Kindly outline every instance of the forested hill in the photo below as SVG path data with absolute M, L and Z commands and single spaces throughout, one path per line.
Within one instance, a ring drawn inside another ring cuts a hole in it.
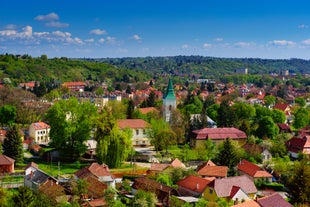
M 143 72 L 138 72 L 128 69 L 117 67 L 107 63 L 92 62 L 79 60 L 72 60 L 65 57 L 48 59 L 46 55 L 34 58 L 27 55 L 16 55 L 7 54 L 3 55 L 0 55 L 0 81 L 5 78 L 9 78 L 15 85 L 19 83 L 31 81 L 46 82 L 56 81 L 60 82 L 71 81 L 84 81 L 89 80 L 95 82 L 113 82 L 117 81 L 134 82 L 147 80 L 150 76 Z
M 173 73 L 184 74 L 201 74 L 207 76 L 213 76 L 217 78 L 224 74 L 232 74 L 236 68 L 248 68 L 250 74 L 261 74 L 278 73 L 283 70 L 288 70 L 292 73 L 310 73 L 310 61 L 301 59 L 270 59 L 248 58 L 221 58 L 197 56 L 171 56 L 169 57 L 160 57 L 116 58 L 109 58 L 93 59 L 93 61 L 105 62 L 115 66 L 137 70 L 144 71 Z

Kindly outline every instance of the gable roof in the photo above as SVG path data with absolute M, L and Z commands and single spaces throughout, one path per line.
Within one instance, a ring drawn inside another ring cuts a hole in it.
M 99 178 L 100 177 L 109 176 L 113 178 L 113 174 L 110 171 L 107 165 L 103 164 L 101 165 L 97 163 L 92 163 L 91 165 L 83 168 L 74 173 L 77 177 L 82 178 L 88 177 L 90 174 L 95 176 Z
M 142 119 L 126 119 L 122 120 L 117 120 L 118 127 L 122 129 L 129 128 L 137 129 L 142 128 L 146 128 L 150 126 L 149 123 L 148 123 Z
M 204 191 L 207 186 L 211 181 L 198 177 L 198 176 L 197 176 L 192 175 L 188 176 L 183 179 L 182 179 L 177 182 L 177 185 L 190 190 L 194 192 L 196 192 L 200 194 L 204 192 Z
M 212 140 L 220 139 L 224 139 L 228 138 L 233 139 L 246 139 L 247 137 L 246 133 L 236 128 L 232 127 L 233 128 L 205 128 L 198 130 L 193 130 L 192 133 L 196 135 L 196 139 L 214 139 Z
M 235 186 L 240 187 L 245 193 L 249 194 L 256 193 L 257 191 L 257 189 L 253 181 L 248 178 L 248 177 L 244 175 L 242 176 L 237 176 L 225 178 L 217 179 L 216 179 L 207 185 L 211 187 L 215 190 L 215 191 L 218 197 L 229 197 L 231 192 L 232 187 Z
M 239 171 L 241 171 L 249 175 L 254 178 L 258 178 L 267 177 L 272 178 L 272 175 L 270 174 L 266 171 L 260 167 L 246 160 L 241 160 L 237 167 Z
M 43 122 L 34 122 L 36 123 L 32 123 L 31 126 L 36 130 L 41 130 L 50 128 L 51 127 L 47 124 Z
M 14 164 L 15 160 L 9 157 L 4 155 L 0 155 L 0 165 L 10 165 Z
M 280 194 L 276 193 L 273 194 L 259 199 L 257 201 L 260 205 L 262 207 L 293 207 L 293 205 L 292 205 L 285 200 Z
M 144 108 L 139 108 L 139 109 L 142 114 L 146 114 L 152 112 L 159 113 L 159 109 L 158 111 L 155 107 L 148 107 Z
M 151 163 L 150 170 L 151 171 L 156 171 L 160 172 L 164 170 L 170 166 L 170 164 L 166 163 Z
M 232 207 L 260 207 L 260 205 L 256 202 L 253 200 L 248 200 L 250 201 L 246 201 L 242 203 L 231 206 Z
M 197 172 L 200 176 L 217 177 L 225 177 L 227 176 L 228 168 L 227 166 L 211 166 L 205 165 L 201 167 L 197 170 Z
M 92 176 L 87 176 L 89 177 L 83 178 L 88 184 L 86 188 L 87 188 L 87 193 L 89 197 L 95 198 L 99 198 L 104 196 L 104 190 L 108 188 L 108 186 L 104 183 L 97 180 L 99 179 L 97 179 Z
M 306 151 L 305 148 L 310 148 L 310 137 L 308 136 L 304 136 L 303 138 L 299 138 L 295 137 L 291 139 L 286 142 L 286 145 L 288 149 L 288 151 L 296 153 L 301 152 L 305 153 L 306 154 L 310 154 L 310 153 L 307 149 Z
M 279 109 L 277 110 L 285 111 L 289 106 L 289 104 L 283 103 L 277 103 L 274 105 L 274 109 Z
M 186 167 L 184 163 L 183 163 L 177 158 L 173 160 L 170 164 L 170 166 L 172 166 L 174 168 L 185 168 Z

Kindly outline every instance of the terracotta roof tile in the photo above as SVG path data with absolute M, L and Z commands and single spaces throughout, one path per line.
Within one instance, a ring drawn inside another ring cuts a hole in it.
M 15 160 L 9 157 L 4 155 L 0 155 L 0 165 L 10 165 L 14 164 Z
M 229 197 L 232 198 L 233 198 L 240 189 L 240 187 L 238 186 L 232 186 L 231 191 Z
M 293 205 L 292 205 L 285 200 L 280 194 L 276 193 L 273 194 L 269 196 L 258 199 L 257 201 L 260 205 L 262 207 L 293 207 Z
M 122 120 L 117 120 L 117 122 L 118 126 L 122 129 L 129 128 L 137 129 L 138 128 L 146 128 L 150 126 L 147 122 L 142 119 L 126 119 Z
M 210 166 L 206 165 L 206 166 L 199 168 L 199 170 L 197 170 L 197 172 L 200 176 L 217 177 L 227 177 L 228 167 L 224 166 Z
M 213 187 L 218 197 L 227 197 L 230 195 L 231 189 L 233 186 L 237 186 L 241 188 L 245 193 L 250 194 L 255 193 L 257 192 L 257 188 L 255 187 L 254 182 L 247 177 L 248 176 L 242 175 L 244 176 L 238 176 L 230 177 L 226 178 L 216 179 L 210 183 L 209 184 L 210 187 Z
M 99 207 L 106 206 L 107 205 L 106 201 L 102 198 L 98 199 L 95 199 L 87 202 L 90 207 Z
M 242 131 L 238 129 L 234 128 L 203 128 L 205 129 L 191 131 L 195 134 L 196 134 L 196 139 L 224 139 L 228 138 L 235 139 L 246 139 L 247 137 L 247 135 Z
M 298 153 L 298 152 L 302 152 L 306 154 L 310 154 L 310 152 L 304 149 L 309 148 L 310 148 L 310 138 L 306 136 L 303 137 L 305 138 L 299 138 L 295 137 L 291 139 L 286 142 L 286 145 L 288 149 L 288 151 Z
M 83 168 L 76 172 L 75 173 L 76 176 L 80 178 L 82 178 L 86 177 L 90 174 L 95 175 L 97 177 L 109 176 L 113 177 L 113 175 L 110 171 L 107 165 L 103 164 L 101 165 L 97 163 L 92 163 L 91 165 Z
M 256 202 L 253 200 L 248 200 L 250 201 L 246 201 L 242 203 L 231 206 L 232 207 L 260 207 L 260 205 Z
M 173 160 L 170 165 L 174 168 L 185 168 L 186 167 L 184 163 L 183 163 L 178 159 L 177 158 Z
M 209 180 L 204 179 L 197 176 L 195 176 L 191 175 L 177 182 L 177 185 L 182 187 L 193 191 L 201 194 L 202 193 L 203 193 L 205 189 L 210 182 Z
M 276 103 L 274 107 L 274 109 L 278 109 L 279 110 L 284 111 L 288 108 L 286 107 L 289 107 L 289 105 L 284 103 Z
M 47 124 L 43 122 L 37 122 L 35 123 L 30 124 L 33 126 L 35 130 L 41 130 L 46 129 L 51 127 Z
M 241 160 L 237 167 L 239 171 L 241 171 L 251 176 L 252 177 L 256 178 L 263 177 L 272 177 L 272 175 L 268 173 L 268 172 L 264 170 L 260 167 L 246 160 Z
M 139 108 L 139 109 L 142 114 L 146 114 L 152 112 L 159 113 L 159 109 L 158 111 L 155 107 L 148 107 L 144 108 Z
M 158 163 L 152 163 L 150 167 L 151 172 L 152 171 L 156 171 L 160 172 L 164 170 L 170 166 L 170 164 Z

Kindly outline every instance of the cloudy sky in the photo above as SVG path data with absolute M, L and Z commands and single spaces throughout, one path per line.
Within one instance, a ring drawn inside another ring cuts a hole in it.
M 286 59 L 287 58 L 297 58 L 310 59 L 310 1 L 304 0 L 287 1 L 261 0 L 127 0 L 37 0 L 21 0 L 9 1 L 1 2 L 0 23 L 0 53 L 27 54 L 35 57 L 45 53 L 49 57 L 77 57 L 82 58 L 156 56 L 191 55 L 196 55 L 222 57 L 249 57 Z

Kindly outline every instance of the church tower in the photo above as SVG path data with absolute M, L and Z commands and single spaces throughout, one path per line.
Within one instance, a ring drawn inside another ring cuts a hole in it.
M 171 110 L 176 108 L 176 98 L 174 92 L 173 85 L 171 79 L 169 79 L 168 87 L 167 88 L 166 93 L 163 99 L 163 117 L 166 122 L 169 122 L 170 120 L 171 114 Z

